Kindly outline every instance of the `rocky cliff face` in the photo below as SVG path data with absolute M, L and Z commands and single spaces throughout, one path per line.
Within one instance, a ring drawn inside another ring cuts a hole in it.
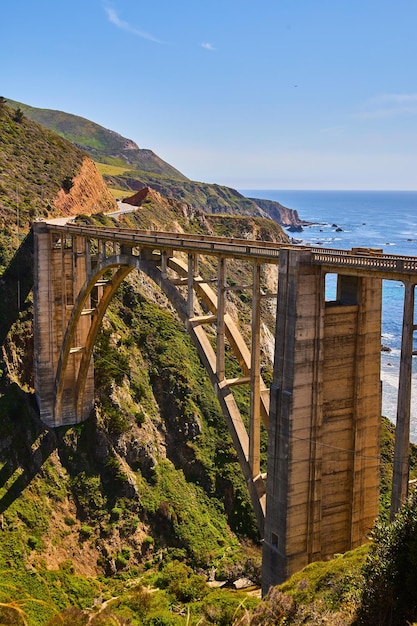
M 113 197 L 106 186 L 93 161 L 89 157 L 85 157 L 79 170 L 72 180 L 72 185 L 68 190 L 60 189 L 53 202 L 54 214 L 61 216 L 75 216 L 81 213 L 86 214 L 93 214 L 101 212 L 109 212 L 113 210 L 117 210 L 117 205 Z
M 297 211 L 286 207 L 275 201 L 255 198 L 251 198 L 268 216 L 279 224 L 285 227 L 293 226 L 298 227 L 308 225 L 308 222 L 300 219 Z

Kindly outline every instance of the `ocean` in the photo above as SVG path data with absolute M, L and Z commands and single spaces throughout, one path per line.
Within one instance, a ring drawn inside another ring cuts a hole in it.
M 417 191 L 346 191 L 248 190 L 238 190 L 247 197 L 274 200 L 291 209 L 297 209 L 300 219 L 315 223 L 305 228 L 302 233 L 292 233 L 301 243 L 330 248 L 349 249 L 353 247 L 366 247 L 383 249 L 384 253 L 417 256 Z M 403 309 L 403 284 L 393 281 L 383 281 L 382 337 L 380 342 L 392 351 L 381 353 L 381 377 L 383 385 L 383 414 L 395 423 L 396 417 L 397 396 Z M 413 360 L 413 372 L 410 440 L 417 443 L 417 356 Z M 417 349 L 417 333 L 414 333 L 414 348 Z

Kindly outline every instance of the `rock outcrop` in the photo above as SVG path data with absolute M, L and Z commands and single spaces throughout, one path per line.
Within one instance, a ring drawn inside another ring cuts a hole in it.
M 82 214 L 92 214 L 102 212 L 109 212 L 113 210 L 117 210 L 116 202 L 105 184 L 92 159 L 85 157 L 79 170 L 72 180 L 72 185 L 68 191 L 61 188 L 54 200 L 54 214 L 66 216 Z
M 297 210 L 288 208 L 276 201 L 268 200 L 265 199 L 249 198 L 254 202 L 272 219 L 282 226 L 287 227 L 301 227 L 309 225 L 311 223 L 300 219 Z

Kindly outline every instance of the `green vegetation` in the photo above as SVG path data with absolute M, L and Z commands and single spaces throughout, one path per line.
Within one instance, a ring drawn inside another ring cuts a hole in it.
M 372 547 L 363 572 L 366 585 L 363 586 L 360 607 L 355 625 L 360 626 L 370 626 L 375 624 L 399 626 L 417 621 L 417 589 L 416 585 L 417 573 L 417 491 L 415 490 L 410 498 L 403 506 L 392 524 L 384 522 L 377 524 L 374 530 Z
M 169 175 L 172 177 L 185 180 L 184 176 L 176 169 L 161 159 L 150 150 L 140 149 L 134 142 L 123 137 L 113 131 L 106 129 L 91 121 L 65 112 L 32 107 L 9 99 L 8 104 L 16 110 L 21 110 L 25 116 L 73 143 L 89 154 L 94 160 L 118 166 L 122 166 L 128 163 L 131 167 L 146 171 Z
M 10 261 L 22 235 L 27 232 L 31 222 L 38 217 L 45 217 L 51 212 L 54 199 L 60 189 L 71 184 L 73 176 L 80 168 L 84 155 L 80 150 L 70 143 L 26 118 L 19 115 L 5 103 L 0 108 L 0 141 L 2 148 L 0 152 L 0 267 L 4 268 Z
M 125 172 L 111 175 L 103 172 L 103 176 L 109 187 L 126 190 L 123 195 L 126 198 L 147 185 L 158 192 L 165 198 L 171 199 L 185 204 L 192 209 L 202 211 L 209 214 L 223 214 L 250 215 L 259 217 L 265 215 L 254 201 L 246 198 L 234 189 L 218 185 L 180 179 L 137 169 L 130 169 Z
M 53 200 L 60 189 L 69 191 L 84 154 L 64 140 L 32 123 L 30 107 L 18 105 L 13 112 L 0 97 L 0 227 L 0 264 L 7 268 L 2 277 L 0 395 L 0 624 L 95 626 L 216 625 L 222 626 L 328 624 L 401 624 L 417 619 L 415 584 L 417 566 L 416 525 L 417 495 L 403 508 L 393 526 L 386 524 L 393 449 L 393 426 L 383 419 L 381 493 L 381 520 L 375 530 L 372 543 L 323 563 L 314 563 L 271 592 L 265 601 L 229 588 L 214 589 L 206 583 L 209 576 L 228 585 L 241 576 L 258 583 L 260 578 L 260 550 L 254 517 L 234 449 L 210 381 L 185 330 L 158 288 L 143 276 L 132 272 L 116 295 L 106 315 L 95 349 L 96 405 L 93 417 L 83 424 L 48 431 L 40 422 L 32 389 L 32 363 L 33 355 L 30 286 L 30 238 L 9 264 L 32 218 L 53 212 Z M 122 216 L 121 226 L 183 230 L 189 232 L 280 240 L 284 235 L 279 227 L 261 217 L 244 218 L 236 213 L 257 213 L 256 205 L 228 188 L 191 182 L 160 163 L 160 170 L 154 169 L 152 152 L 136 150 L 150 163 L 148 172 L 139 163 L 127 166 L 120 136 L 113 145 L 103 129 L 90 127 L 86 119 L 71 127 L 70 115 L 46 112 L 62 135 L 71 134 L 73 140 L 87 145 L 91 153 L 105 160 L 109 145 L 119 155 L 101 168 L 107 179 L 128 193 L 147 183 L 165 195 L 150 193 L 138 211 Z M 249 335 L 248 310 L 250 299 L 243 288 L 230 294 L 230 303 L 241 322 L 243 334 Z M 228 278 L 233 286 L 249 284 L 247 268 L 230 263 Z M 236 397 L 244 419 L 248 410 L 248 392 L 241 387 Z M 105 225 L 115 224 L 109 216 L 80 217 L 78 221 Z M 227 352 L 227 373 L 238 375 L 238 364 Z M 202 265 L 201 272 L 209 279 L 216 270 L 209 260 Z M 11 287 L 19 274 L 20 303 Z M 411 475 L 415 477 L 416 447 L 412 447 Z
M 380 495 L 380 521 L 385 522 L 389 522 L 390 506 L 390 502 L 392 487 L 392 462 L 394 455 L 395 433 L 395 426 L 388 419 L 383 417 L 382 420 L 381 445 L 381 472 Z M 417 478 L 417 445 L 410 445 L 409 453 L 410 455 L 410 480 Z
M 215 214 L 221 213 L 270 217 L 280 224 L 285 213 L 286 221 L 292 212 L 276 202 L 251 199 L 245 197 L 235 190 L 224 186 L 191 181 L 179 171 L 161 159 L 150 150 L 139 148 L 134 142 L 81 117 L 58 111 L 36 108 L 10 100 L 8 104 L 21 114 L 63 137 L 88 153 L 99 165 L 100 170 L 115 198 L 129 197 L 145 186 L 151 187 L 166 198 L 175 200 L 193 209 Z M 294 220 L 299 217 L 294 213 Z

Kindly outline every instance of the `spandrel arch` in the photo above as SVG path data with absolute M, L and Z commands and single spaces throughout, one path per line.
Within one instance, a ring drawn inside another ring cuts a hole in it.
M 198 255 L 190 252 L 186 261 L 173 256 L 172 250 L 147 248 L 139 251 L 130 246 L 98 243 L 92 252 L 91 241 L 78 237 L 71 238 L 45 233 L 50 254 L 48 264 L 49 276 L 38 273 L 37 294 L 38 318 L 42 308 L 39 304 L 46 298 L 55 320 L 48 327 L 49 335 L 56 342 L 50 341 L 49 352 L 56 351 L 49 363 L 50 391 L 45 394 L 45 367 L 38 366 L 36 390 L 42 419 L 52 427 L 81 422 L 88 418 L 94 405 L 93 349 L 105 313 L 120 284 L 134 270 L 143 272 L 158 285 L 175 308 L 188 331 L 213 384 L 231 435 L 251 495 L 261 535 L 263 531 L 265 511 L 265 486 L 260 464 L 260 436 L 261 420 L 267 425 L 269 402 L 269 392 L 261 377 L 258 356 L 256 371 L 253 357 L 231 316 L 227 313 L 225 304 L 226 284 L 226 257 L 220 256 L 218 274 L 223 284 L 222 297 L 198 274 Z M 246 428 L 233 394 L 235 386 L 244 384 L 251 388 L 251 411 L 249 429 Z M 241 367 L 241 375 L 233 380 L 227 379 L 224 366 L 225 341 Z M 258 311 L 260 306 L 259 285 L 260 263 L 254 262 L 253 269 L 258 296 L 254 297 Z M 259 352 L 259 313 L 257 313 L 257 326 L 252 329 L 252 348 Z M 43 321 L 38 319 L 36 342 L 40 349 L 46 351 L 40 340 L 45 331 L 42 327 Z M 217 344 L 215 349 L 206 331 L 207 325 L 215 326 Z M 209 314 L 195 315 L 197 300 Z M 38 250 L 46 249 L 45 242 L 38 234 Z M 49 283 L 47 293 L 44 288 L 45 278 Z M 58 326 L 62 334 L 54 333 Z M 256 387 L 256 396 L 252 391 L 252 387 Z

